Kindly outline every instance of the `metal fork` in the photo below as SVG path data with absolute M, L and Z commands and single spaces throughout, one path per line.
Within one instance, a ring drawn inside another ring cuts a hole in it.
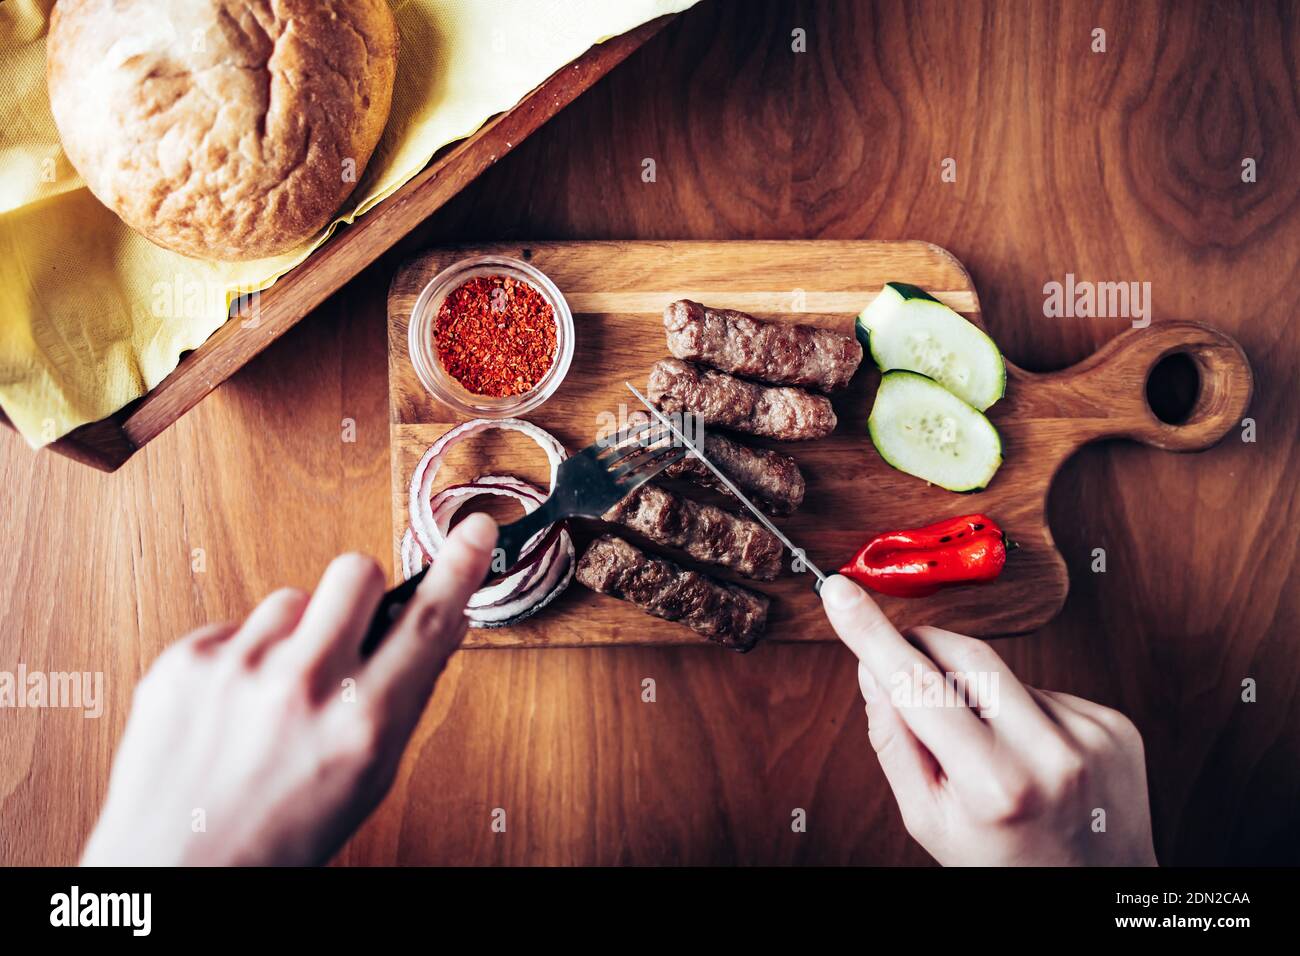
M 560 463 L 552 493 L 539 507 L 514 522 L 500 526 L 492 568 L 507 571 L 515 565 L 528 541 L 550 524 L 571 517 L 598 518 L 633 491 L 688 454 L 689 450 L 673 440 L 672 433 L 654 421 L 647 421 L 587 447 Z M 374 650 L 428 571 L 427 567 L 385 594 L 371 622 L 361 650 L 364 657 Z

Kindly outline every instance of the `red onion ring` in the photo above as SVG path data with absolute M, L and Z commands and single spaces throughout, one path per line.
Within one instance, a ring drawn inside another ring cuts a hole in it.
M 448 449 L 458 442 L 479 432 L 491 429 L 519 431 L 535 441 L 546 455 L 550 464 L 549 488 L 542 498 L 549 494 L 554 485 L 559 464 L 568 456 L 562 445 L 546 431 L 531 423 L 520 419 L 478 419 L 466 422 L 451 429 L 434 442 L 421 458 L 412 475 L 409 497 L 411 528 L 426 554 L 435 555 L 445 541 L 445 533 L 438 530 L 432 516 L 433 482 Z M 515 481 L 519 479 L 497 479 Z
M 506 496 L 519 501 L 527 514 L 541 505 L 548 493 L 515 476 L 487 475 L 433 492 L 433 483 L 447 449 L 459 441 L 491 427 L 519 431 L 533 439 L 549 457 L 552 488 L 559 464 L 567 455 L 562 445 L 543 429 L 519 419 L 469 421 L 446 432 L 425 452 L 413 473 L 409 494 L 411 523 L 400 544 L 403 575 L 408 578 L 433 561 L 444 543 L 454 517 L 471 499 L 484 495 Z M 576 553 L 571 537 L 562 525 L 549 525 L 527 542 L 518 561 L 505 576 L 490 582 L 471 597 L 466 613 L 471 627 L 502 627 L 518 622 L 546 606 L 568 586 L 576 568 Z
M 444 488 L 431 500 L 431 512 L 434 518 L 434 527 L 440 535 L 446 535 L 456 514 L 474 498 L 485 495 L 510 497 L 521 502 L 526 513 L 535 510 L 544 499 L 538 490 L 511 477 L 483 476 L 473 482 Z M 526 588 L 539 575 L 534 565 L 538 556 L 539 545 L 548 530 L 549 526 L 533 536 L 525 545 L 520 558 L 505 577 L 490 582 L 472 596 L 467 606 L 474 608 L 495 604 Z

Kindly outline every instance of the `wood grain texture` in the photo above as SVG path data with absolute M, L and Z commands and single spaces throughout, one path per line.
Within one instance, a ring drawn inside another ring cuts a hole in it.
M 560 69 L 508 111 L 491 119 L 472 135 L 443 149 L 422 171 L 353 225 L 343 227 L 306 261 L 259 295 L 255 321 L 242 318 L 225 323 L 202 345 L 182 358 L 176 369 L 148 394 L 107 419 L 82 426 L 52 444 L 51 449 L 83 464 L 109 471 L 121 466 L 129 456 L 168 427 L 401 238 L 631 54 L 673 18 L 669 14 L 591 48 L 582 57 Z M 0 422 L 9 423 L 1 411 Z
M 868 357 L 849 387 L 833 396 L 839 426 L 826 440 L 763 444 L 794 455 L 809 482 L 803 507 L 779 524 L 829 574 L 875 534 L 981 510 L 993 517 L 1019 546 L 993 586 L 951 589 L 921 601 L 880 596 L 880 605 L 900 629 L 927 623 L 986 638 L 1032 631 L 1047 623 L 1067 600 L 1068 574 L 1047 525 L 1046 502 L 1052 479 L 1066 459 L 1086 442 L 1122 436 L 1170 450 L 1201 450 L 1220 440 L 1244 415 L 1251 393 L 1250 364 L 1232 339 L 1196 323 L 1166 322 L 1152 329 L 1131 329 L 1071 369 L 1046 376 L 1008 367 L 1008 394 L 988 412 L 1003 439 L 1006 461 L 987 490 L 975 495 L 957 495 L 898 472 L 874 452 L 865 426 L 879 378 Z M 761 318 L 852 330 L 854 317 L 891 278 L 921 285 L 980 325 L 979 300 L 964 268 L 947 252 L 927 243 L 819 240 L 778 242 L 552 242 L 443 248 L 422 255 L 397 270 L 388 297 L 389 386 L 395 566 L 400 566 L 400 541 L 409 526 L 409 480 L 426 448 L 463 418 L 428 394 L 415 374 L 408 350 L 409 317 L 421 291 L 441 271 L 466 257 L 493 255 L 527 261 L 554 281 L 575 313 L 576 345 L 570 373 L 552 399 L 526 416 L 574 451 L 594 441 L 604 423 L 623 421 L 636 402 L 623 383 L 643 384 L 651 364 L 667 355 L 662 319 L 663 307 L 688 296 L 718 308 L 753 308 Z M 545 647 L 695 643 L 702 639 L 687 627 L 646 615 L 625 602 L 575 586 L 540 614 L 512 627 L 471 630 L 466 647 Z M 454 450 L 437 480 L 440 487 L 491 474 L 517 474 L 545 489 L 549 471 L 545 457 L 522 436 L 500 436 Z M 779 580 L 756 586 L 771 598 L 766 641 L 809 642 L 834 640 L 808 576 L 787 571 Z M 1149 406 L 1145 386 L 1155 364 L 1172 354 L 1188 355 L 1200 371 L 1196 406 L 1178 426 L 1162 423 Z M 722 578 L 749 583 L 632 536 L 639 545 Z M 599 522 L 572 523 L 579 552 L 601 528 Z M 688 496 L 726 506 L 725 498 L 680 484 Z
M 391 529 L 385 294 L 399 263 L 435 243 L 548 239 L 930 238 L 970 269 L 985 323 L 1017 366 L 1038 373 L 1076 364 L 1128 328 L 1125 320 L 1044 318 L 1042 285 L 1065 277 L 1152 282 L 1155 325 L 1180 317 L 1209 323 L 1238 339 L 1255 369 L 1255 443 L 1231 436 L 1204 454 L 1174 455 L 1120 440 L 1082 448 L 1059 472 L 1048 502 L 1051 529 L 1072 577 L 1063 613 L 1032 636 L 999 642 L 998 651 L 1026 682 L 1094 698 L 1133 717 L 1145 738 L 1158 855 L 1165 864 L 1300 863 L 1300 535 L 1300 424 L 1294 394 L 1300 375 L 1300 188 L 1291 159 L 1300 148 L 1300 17 L 1294 3 L 930 2 L 830 3 L 707 0 L 681 17 L 110 477 L 1 436 L 0 668 L 103 669 L 109 705 L 100 721 L 61 711 L 0 712 L 0 863 L 72 863 L 94 819 L 136 678 L 174 637 L 205 620 L 240 615 L 277 584 L 312 585 L 334 552 L 355 547 L 388 559 Z M 926 856 L 907 836 L 868 742 L 851 654 L 837 645 L 775 645 L 743 657 L 705 646 L 468 652 L 453 657 L 403 762 L 392 794 L 342 854 L 342 863 L 924 864 Z M 1088 51 L 1095 26 L 1107 29 L 1108 53 Z M 1257 182 L 1241 182 L 1242 158 L 1258 160 Z M 510 814 L 507 834 L 489 828 L 496 807 Z M 808 52 L 791 53 L 793 29 L 807 30 Z M 206 548 L 207 572 L 191 572 L 193 548 Z M 1245 678 L 1258 681 L 1257 703 L 1240 701 Z M 957 182 L 940 179 L 943 158 L 957 159 Z M 791 832 L 793 809 L 807 810 L 808 831 Z M 657 702 L 641 702 L 642 679 L 656 680 Z M 656 182 L 641 180 L 644 158 L 656 159 Z M 356 442 L 341 441 L 342 419 L 356 422 Z M 1092 573 L 1094 549 L 1105 549 L 1107 572 Z

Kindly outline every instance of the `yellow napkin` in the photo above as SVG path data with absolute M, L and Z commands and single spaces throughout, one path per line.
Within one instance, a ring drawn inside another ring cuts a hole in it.
M 155 386 L 174 369 L 181 353 L 197 347 L 226 320 L 230 302 L 240 294 L 266 288 L 309 255 L 341 223 L 351 223 L 413 177 L 443 145 L 474 133 L 489 117 L 508 109 L 555 71 L 591 46 L 658 16 L 690 7 L 697 0 L 391 0 L 401 32 L 402 44 L 390 120 L 373 159 L 337 220 L 312 242 L 290 254 L 247 263 L 202 262 L 160 249 L 130 230 L 94 198 L 64 156 L 48 104 L 44 75 L 45 33 L 52 0 L 0 1 L 0 406 L 32 446 L 44 445 L 83 423 L 102 419 Z

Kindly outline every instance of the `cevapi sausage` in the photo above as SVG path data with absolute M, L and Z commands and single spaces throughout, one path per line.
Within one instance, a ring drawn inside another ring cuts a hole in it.
M 650 555 L 618 537 L 606 535 L 595 540 L 579 560 L 575 577 L 587 588 L 628 601 L 654 616 L 686 625 L 719 645 L 742 652 L 750 650 L 763 634 L 770 600 L 767 596 L 742 586 L 716 580 L 698 572 L 687 570 L 666 559 Z
M 781 572 L 783 547 L 778 538 L 752 518 L 733 514 L 713 505 L 697 502 L 653 484 L 645 484 L 631 493 L 603 515 L 605 520 L 617 523 L 641 534 L 658 544 L 679 549 L 695 560 L 731 568 L 743 576 L 759 580 L 774 580 Z
M 830 434 L 838 422 L 828 398 L 793 387 L 764 386 L 676 359 L 664 359 L 652 366 L 647 385 L 648 396 L 662 411 L 672 414 L 690 413 L 702 419 L 706 427 L 718 426 L 781 440 L 799 440 L 820 438 Z
M 750 446 L 734 440 L 716 431 L 706 431 L 701 448 L 706 457 L 735 484 L 741 492 L 772 515 L 787 515 L 795 511 L 803 501 L 806 489 L 805 479 L 794 458 L 774 450 Z M 663 473 L 665 477 L 686 480 L 700 486 L 717 490 L 735 500 L 723 484 L 699 458 L 692 454 L 668 467 Z M 643 425 L 651 420 L 650 413 L 638 410 L 627 415 L 628 426 Z
M 728 373 L 777 385 L 808 386 L 827 393 L 847 386 L 861 362 L 864 351 L 854 335 L 809 325 L 762 321 L 744 312 L 712 308 L 684 298 L 665 307 L 664 320 L 669 351 L 675 358 L 699 362 Z

